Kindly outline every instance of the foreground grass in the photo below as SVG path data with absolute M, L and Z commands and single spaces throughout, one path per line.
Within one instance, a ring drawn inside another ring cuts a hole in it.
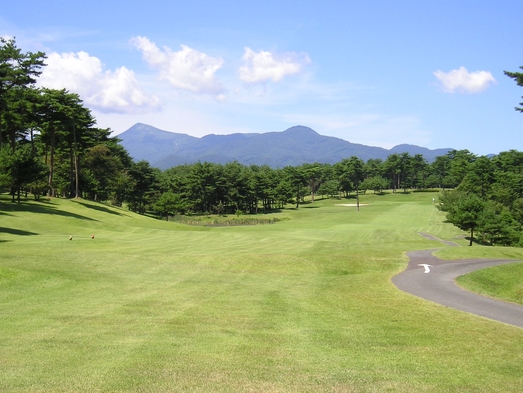
M 417 234 L 419 230 L 466 245 L 455 228 L 442 222 L 443 216 L 432 206 L 432 194 L 363 196 L 361 211 L 335 205 L 352 201 L 323 200 L 279 213 L 283 221 L 270 225 L 234 227 L 195 227 L 155 220 L 91 202 L 60 200 L 16 206 L 0 198 L 0 391 L 13 392 L 148 392 L 173 391 L 220 392 L 452 392 L 519 392 L 523 383 L 523 330 L 459 312 L 401 293 L 389 280 L 406 266 L 405 250 L 443 248 L 439 256 L 466 257 L 480 253 L 496 257 L 504 252 L 521 259 L 522 250 L 474 246 L 448 249 Z

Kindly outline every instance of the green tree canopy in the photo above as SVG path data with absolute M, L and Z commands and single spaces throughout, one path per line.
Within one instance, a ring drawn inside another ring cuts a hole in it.
M 440 197 L 439 209 L 446 212 L 447 221 L 453 224 L 462 230 L 470 231 L 470 241 L 469 245 L 471 246 L 473 242 L 475 228 L 479 225 L 484 208 L 484 203 L 480 197 L 475 194 L 469 194 L 457 191 L 450 191 L 442 193 Z
M 36 82 L 36 78 L 41 74 L 41 69 L 44 65 L 45 54 L 41 52 L 34 53 L 30 52 L 23 53 L 21 49 L 17 47 L 14 39 L 7 39 L 0 37 L 0 149 L 4 140 L 4 132 L 3 128 L 6 114 L 13 116 L 13 111 L 9 109 L 14 105 L 20 105 L 19 97 L 20 91 L 32 85 Z M 11 147 L 15 148 L 14 141 L 11 141 Z M 19 94 L 14 93 L 18 90 Z
M 523 73 L 521 72 L 514 72 L 504 71 L 504 74 L 511 78 L 515 80 L 518 86 L 523 86 Z M 515 107 L 515 110 L 522 112 L 523 112 L 523 101 L 518 105 L 521 105 L 522 107 Z M 520 69 L 523 69 L 523 66 L 520 66 Z

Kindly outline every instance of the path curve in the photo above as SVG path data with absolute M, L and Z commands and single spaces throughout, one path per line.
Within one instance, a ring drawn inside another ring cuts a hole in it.
M 440 259 L 432 255 L 437 249 L 407 252 L 407 255 L 410 259 L 407 269 L 403 272 L 393 277 L 392 281 L 400 290 L 431 301 L 456 309 L 508 324 L 523 328 L 523 306 L 490 298 L 467 291 L 459 287 L 454 281 L 457 277 L 480 269 L 519 261 L 512 260 L 490 259 L 473 259 L 448 261 Z M 429 272 L 425 273 L 428 268 Z

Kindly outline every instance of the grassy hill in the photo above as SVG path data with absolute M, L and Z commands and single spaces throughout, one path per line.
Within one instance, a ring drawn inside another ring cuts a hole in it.
M 0 195 L 0 392 L 300 392 L 519 392 L 523 383 L 523 330 L 424 301 L 397 290 L 389 279 L 407 266 L 406 250 L 444 248 L 439 255 L 447 258 L 484 256 L 522 258 L 522 249 L 473 246 L 450 248 L 417 235 L 418 230 L 466 244 L 465 240 L 454 239 L 461 232 L 442 221 L 444 216 L 432 205 L 433 193 L 363 195 L 361 211 L 335 204 L 351 202 L 328 199 L 277 213 L 287 219 L 271 225 L 232 227 L 195 227 L 152 219 L 90 201 L 57 199 L 15 205 Z
M 457 283 L 465 288 L 480 294 L 523 305 L 523 263 L 516 263 L 503 266 L 493 267 L 476 271 L 457 278 Z

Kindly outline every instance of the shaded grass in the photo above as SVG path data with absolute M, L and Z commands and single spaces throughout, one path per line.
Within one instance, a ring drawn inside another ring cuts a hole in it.
M 357 212 L 355 208 L 335 206 L 338 200 L 315 201 L 315 209 L 282 210 L 280 217 L 288 219 L 269 226 L 201 228 L 145 218 L 120 210 L 110 215 L 104 209 L 92 209 L 71 201 L 53 200 L 56 208 L 73 215 L 37 215 L 18 207 L 2 218 L 2 227 L 40 233 L 36 236 L 18 236 L 14 233 L 0 233 L 0 238 L 11 242 L 0 244 L 0 391 L 86 391 L 315 392 L 319 391 L 348 392 L 475 392 L 518 392 L 523 383 L 523 330 L 442 307 L 397 291 L 389 279 L 407 266 L 406 250 L 444 247 L 417 234 L 420 230 L 450 241 L 461 232 L 442 222 L 442 216 L 431 203 L 432 194 L 412 194 L 406 195 L 361 196 L 367 205 Z M 475 246 L 452 252 L 469 257 Z M 73 217 L 89 215 L 89 222 Z
M 0 227 L 0 233 L 8 233 L 13 235 L 22 236 L 34 235 L 38 235 L 38 233 L 22 230 L 11 228 Z

